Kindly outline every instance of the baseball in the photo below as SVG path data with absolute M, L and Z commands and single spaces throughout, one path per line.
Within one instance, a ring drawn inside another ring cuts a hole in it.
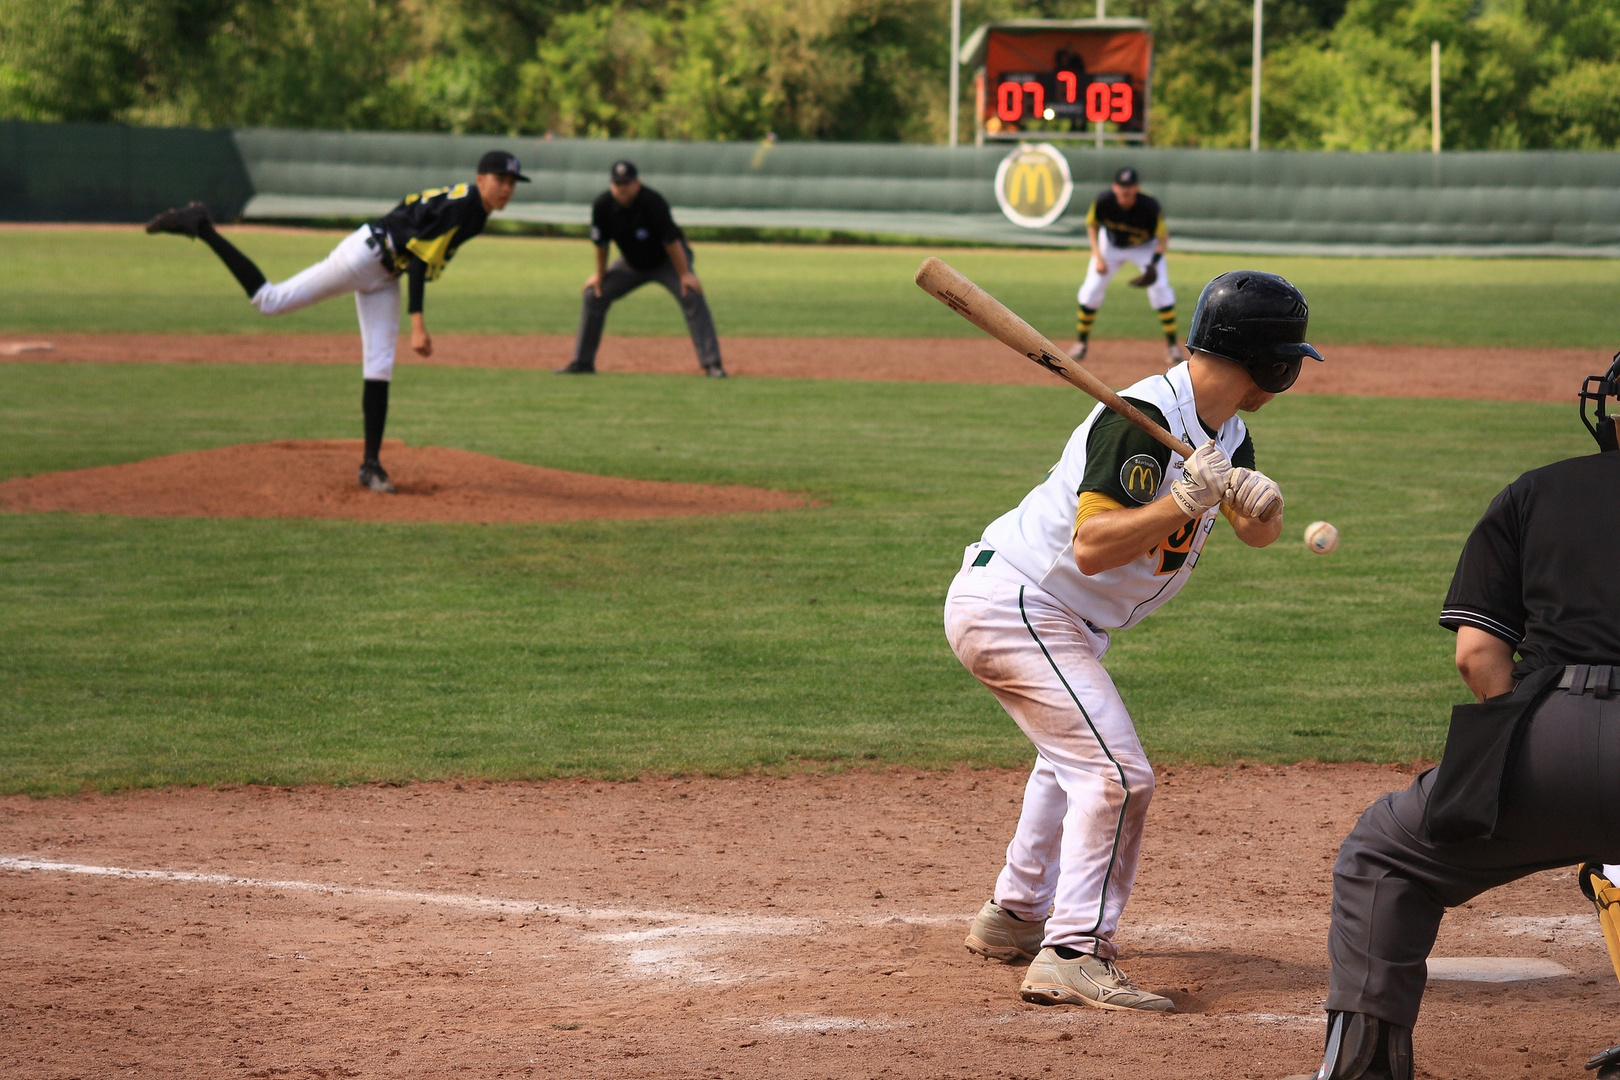
M 1308 525 L 1304 532 L 1304 542 L 1309 549 L 1318 554 L 1325 554 L 1333 552 L 1338 545 L 1339 533 L 1335 526 L 1325 521 L 1315 521 Z

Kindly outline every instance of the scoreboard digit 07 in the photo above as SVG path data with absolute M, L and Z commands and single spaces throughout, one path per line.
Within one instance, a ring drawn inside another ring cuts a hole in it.
M 976 30 L 962 49 L 961 62 L 979 69 L 976 78 L 980 140 L 1040 138 L 1146 142 L 1153 43 L 1146 22 L 1137 19 L 1031 20 L 984 24 Z

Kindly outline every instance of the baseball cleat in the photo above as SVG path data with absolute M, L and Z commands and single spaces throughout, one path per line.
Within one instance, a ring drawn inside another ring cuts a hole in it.
M 1179 344 L 1171 344 L 1167 346 L 1166 355 L 1166 361 L 1168 366 L 1174 366 L 1188 359 L 1185 349 Z
M 1037 922 L 1018 919 L 991 900 L 986 902 L 972 923 L 964 945 L 970 952 L 1007 963 L 1012 963 L 1020 959 L 1031 960 L 1040 952 L 1045 930 L 1045 920 Z
M 1175 1011 L 1171 999 L 1138 989 L 1113 962 L 1083 953 L 1072 959 L 1063 959 L 1053 948 L 1043 948 L 1028 969 L 1019 993 L 1025 1001 L 1038 1004 L 1082 1004 L 1109 1010 L 1129 1010 L 1167 1013 Z
M 1083 340 L 1079 340 L 1066 351 L 1069 357 L 1077 361 L 1082 360 L 1086 357 L 1088 350 L 1088 342 Z
M 396 488 L 389 480 L 388 475 L 378 461 L 365 461 L 360 467 L 358 475 L 358 481 L 361 486 L 378 493 L 396 493 Z
M 721 365 L 717 364 L 704 369 L 706 377 L 713 378 L 727 378 L 728 374 Z
M 196 239 L 202 224 L 210 221 L 206 205 L 201 202 L 192 202 L 182 208 L 165 210 L 146 223 L 145 230 L 148 234 L 173 233 Z
M 575 363 L 570 363 L 569 365 L 552 370 L 554 374 L 593 374 L 597 372 L 593 365 L 582 365 Z

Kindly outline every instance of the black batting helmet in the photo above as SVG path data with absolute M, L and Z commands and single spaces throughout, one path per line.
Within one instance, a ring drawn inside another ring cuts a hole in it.
M 1589 375 L 1584 381 L 1579 396 L 1579 413 L 1583 423 L 1599 444 L 1600 450 L 1605 452 L 1620 449 L 1620 440 L 1617 436 L 1617 426 L 1620 422 L 1620 417 L 1610 418 L 1607 413 L 1606 399 L 1610 397 L 1620 398 L 1620 353 L 1616 353 L 1608 370 L 1604 375 Z M 1595 404 L 1596 423 L 1588 419 L 1586 410 L 1589 401 Z
M 1287 390 L 1297 379 L 1304 356 L 1320 361 L 1324 359 L 1305 339 L 1308 320 L 1308 304 L 1298 289 L 1277 274 L 1240 269 L 1217 276 L 1202 291 L 1193 314 L 1186 344 L 1189 348 L 1235 362 L 1245 368 L 1261 389 L 1274 394 Z

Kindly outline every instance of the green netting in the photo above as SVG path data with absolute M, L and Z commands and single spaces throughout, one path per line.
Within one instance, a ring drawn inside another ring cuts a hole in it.
M 1302 153 L 1065 147 L 1077 190 L 1067 213 L 1044 230 L 1011 225 L 997 209 L 992 180 L 1009 144 L 974 147 L 805 143 L 692 143 L 247 129 L 232 133 L 110 126 L 0 123 L 0 219 L 139 220 L 163 206 L 203 197 L 221 215 L 266 218 L 362 217 L 384 212 L 405 193 L 469 177 L 483 151 L 499 145 L 519 155 L 535 182 L 522 186 L 507 216 L 532 222 L 583 223 L 614 159 L 636 160 L 645 180 L 669 197 L 684 225 L 818 230 L 1041 245 L 1085 245 L 1084 213 L 1091 198 L 1124 163 L 1134 165 L 1167 209 L 1175 244 L 1184 249 L 1420 253 L 1466 251 L 1481 254 L 1620 254 L 1620 154 L 1557 152 L 1422 154 Z
M 0 220 L 121 222 L 142 221 L 165 208 L 194 200 L 206 201 L 216 215 L 229 218 L 240 214 L 253 192 L 230 131 L 126 127 L 122 125 L 25 123 L 0 121 Z

